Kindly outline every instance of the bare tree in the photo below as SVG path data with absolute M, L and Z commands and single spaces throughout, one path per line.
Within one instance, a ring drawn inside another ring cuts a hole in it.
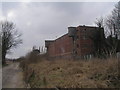
M 115 8 L 113 10 L 111 15 L 107 17 L 106 21 L 106 25 L 109 31 L 111 36 L 115 36 L 117 38 L 119 34 L 120 30 L 120 0 L 115 6 Z
M 20 38 L 21 34 L 19 34 L 16 28 L 14 23 L 12 22 L 6 21 L 4 21 L 0 23 L 2 28 L 1 34 L 2 40 L 2 63 L 5 64 L 5 60 L 6 54 L 10 52 L 11 48 L 13 48 L 17 47 L 17 45 L 22 43 L 22 40 Z
M 119 42 L 118 37 L 120 37 L 119 33 L 120 31 L 120 0 L 115 6 L 115 7 L 112 12 L 111 15 L 110 15 L 106 18 L 106 22 L 105 25 L 106 23 L 107 32 L 109 32 L 109 36 L 107 37 L 107 41 L 106 42 L 109 48 L 109 53 L 114 54 L 118 51 L 118 47 L 120 47 L 118 45 L 120 41 Z
M 96 29 L 96 33 L 95 31 L 93 35 L 91 38 L 93 40 L 95 47 L 95 56 L 99 57 L 100 58 L 106 57 L 102 54 L 104 54 L 105 44 L 105 39 L 104 26 L 104 19 L 105 18 L 101 17 L 97 19 L 96 18 L 95 24 L 99 27 Z
M 2 62 L 2 38 L 0 34 L 0 65 Z M 1 35 L 1 31 L 0 33 Z M 0 26 L 0 28 L 1 28 L 1 27 Z
M 112 12 L 113 22 L 114 20 L 116 33 L 117 35 L 119 30 L 120 32 L 120 0 L 116 5 L 113 11 Z
M 99 27 L 105 28 L 104 27 L 104 21 L 103 17 L 101 17 L 95 21 L 95 24 Z

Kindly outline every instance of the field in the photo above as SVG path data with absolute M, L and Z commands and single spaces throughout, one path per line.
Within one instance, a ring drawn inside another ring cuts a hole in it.
M 29 62 L 31 61 L 27 60 L 21 63 L 21 67 L 23 68 L 24 74 L 24 80 L 28 83 L 31 88 L 68 88 L 120 88 L 120 80 L 118 68 L 118 60 L 114 58 L 108 59 L 100 59 L 82 60 L 61 60 L 63 59 L 57 60 L 49 60 L 37 58 L 37 60 L 35 63 L 31 63 Z M 27 63 L 28 61 L 29 63 Z

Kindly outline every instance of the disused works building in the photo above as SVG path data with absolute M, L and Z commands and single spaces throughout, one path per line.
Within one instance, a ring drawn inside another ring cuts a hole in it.
M 45 40 L 45 46 L 47 49 L 47 53 L 48 57 L 57 57 L 72 58 L 91 58 L 95 52 L 95 50 L 94 43 L 92 39 L 93 35 L 96 36 L 94 35 L 98 33 L 96 33 L 99 28 L 99 27 L 83 26 L 80 26 L 76 27 L 68 27 L 68 33 L 60 37 L 55 40 Z M 101 32 L 102 30 L 102 35 L 104 35 L 104 31 L 102 28 Z

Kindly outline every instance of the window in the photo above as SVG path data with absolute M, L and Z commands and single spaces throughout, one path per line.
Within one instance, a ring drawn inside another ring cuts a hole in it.
M 77 51 L 75 51 L 76 56 L 77 55 Z
M 79 44 L 77 44 L 77 48 L 79 48 Z
M 79 38 L 78 34 L 76 38 L 79 39 Z

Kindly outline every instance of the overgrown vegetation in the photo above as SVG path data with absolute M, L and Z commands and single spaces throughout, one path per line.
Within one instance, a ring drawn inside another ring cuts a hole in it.
M 118 52 L 120 52 L 120 47 L 119 49 L 120 43 L 120 0 L 115 6 L 110 15 L 103 18 L 103 17 L 100 18 L 95 21 L 95 23 L 98 27 L 103 28 L 105 32 L 104 33 L 106 37 L 105 39 L 104 35 L 100 35 L 102 34 L 102 29 L 99 29 L 98 32 L 100 33 L 93 35 L 92 40 L 93 40 L 95 45 L 96 51 L 95 53 L 97 53 L 97 57 L 101 58 L 108 57 L 112 55 L 114 55 Z
M 30 84 L 30 87 L 33 88 L 56 88 L 54 87 L 61 88 L 117 88 L 119 87 L 120 89 L 120 80 L 118 68 L 118 60 L 116 59 L 106 59 L 108 60 L 100 59 L 82 60 L 47 60 L 44 58 L 42 58 L 46 56 L 39 55 L 36 59 L 33 59 L 29 61 L 29 59 L 27 59 L 21 62 L 21 67 L 23 68 L 24 74 L 24 79 L 27 84 Z M 32 62 L 33 60 L 34 62 L 34 63 Z

